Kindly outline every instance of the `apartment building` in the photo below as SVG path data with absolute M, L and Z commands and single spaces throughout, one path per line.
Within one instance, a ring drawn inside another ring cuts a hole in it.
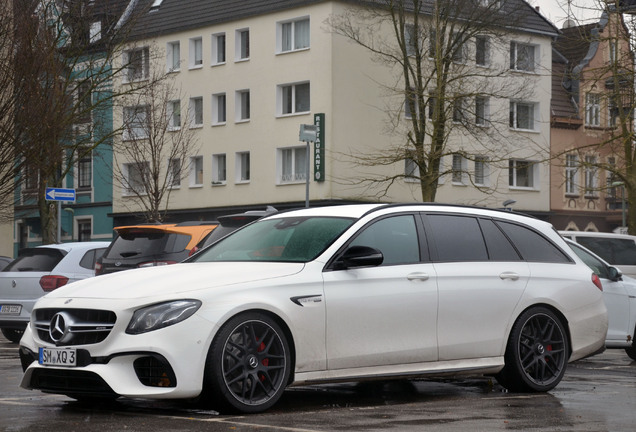
M 327 23 L 330 18 L 360 6 L 357 1 L 250 1 L 140 0 L 137 6 L 146 10 L 136 29 L 135 40 L 122 62 L 129 62 L 135 80 L 147 79 L 153 70 L 163 70 L 182 94 L 166 110 L 174 128 L 191 128 L 200 146 L 188 158 L 186 178 L 171 185 L 168 220 L 212 219 L 221 214 L 272 206 L 282 209 L 304 205 L 308 174 L 310 205 L 376 201 L 405 202 L 422 200 L 416 180 L 398 177 L 381 197 L 360 181 L 369 171 L 387 176 L 414 172 L 407 160 L 371 167 L 357 165 L 350 160 L 405 139 L 402 135 L 387 132 L 386 105 L 403 108 L 403 100 L 387 97 L 385 85 L 396 80 L 394 69 L 374 61 L 369 51 L 332 32 Z M 515 202 L 514 209 L 545 217 L 550 209 L 549 192 L 550 87 L 551 43 L 559 31 L 523 0 L 509 0 L 524 10 L 521 24 L 509 29 L 500 41 L 471 41 L 465 61 L 485 68 L 495 65 L 508 69 L 505 80 L 526 90 L 522 98 L 494 98 L 476 101 L 476 123 L 486 120 L 503 125 L 498 143 L 480 143 L 458 132 L 450 136 L 449 147 L 457 153 L 445 155 L 441 165 L 449 174 L 441 179 L 436 201 L 440 202 L 502 207 L 504 201 Z M 130 188 L 142 178 L 138 164 L 119 159 L 129 186 L 113 185 L 113 217 L 116 225 L 138 221 L 142 210 Z M 115 125 L 145 121 L 146 112 L 134 106 L 123 106 L 115 114 Z M 318 140 L 309 147 L 299 139 L 300 125 L 318 125 Z M 481 145 L 490 152 L 479 157 Z M 488 50 L 487 56 L 478 54 L 478 49 Z M 309 174 L 305 167 L 309 157 L 311 168 Z

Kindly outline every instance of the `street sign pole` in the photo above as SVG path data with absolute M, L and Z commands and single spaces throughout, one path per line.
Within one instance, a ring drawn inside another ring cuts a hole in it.
M 306 143 L 306 180 L 305 203 L 305 207 L 308 208 L 309 206 L 309 196 L 310 158 L 311 160 L 310 151 L 310 142 L 315 142 L 317 134 L 317 126 L 313 125 L 301 124 L 300 127 L 299 137 L 299 141 L 302 141 Z
M 61 206 L 62 202 L 74 202 L 75 200 L 76 193 L 75 189 L 59 188 L 46 188 L 45 195 L 45 200 L 50 201 L 57 201 L 57 237 L 56 239 L 57 243 L 61 243 L 61 222 L 62 212 Z

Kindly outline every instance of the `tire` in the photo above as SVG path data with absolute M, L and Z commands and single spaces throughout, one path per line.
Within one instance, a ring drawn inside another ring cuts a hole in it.
M 289 345 L 284 333 L 274 320 L 262 313 L 252 312 L 236 316 L 222 326 L 211 345 L 206 362 L 202 395 L 199 401 L 221 412 L 255 413 L 265 411 L 276 403 L 283 393 L 289 379 L 291 366 Z
M 634 344 L 634 342 L 633 341 L 631 347 L 625 348 L 626 355 L 627 354 L 632 360 L 636 361 L 636 347 Z
M 21 339 L 23 334 L 24 334 L 24 330 L 10 329 L 2 328 L 1 331 L 5 338 L 9 340 L 10 342 L 15 343 L 19 343 L 20 339 Z
M 510 334 L 505 353 L 505 365 L 503 369 L 496 377 L 500 384 L 511 391 L 528 392 L 546 392 L 554 388 L 561 380 L 565 372 L 569 356 L 569 345 L 565 328 L 560 319 L 549 309 L 542 307 L 534 307 L 524 312 L 516 321 Z

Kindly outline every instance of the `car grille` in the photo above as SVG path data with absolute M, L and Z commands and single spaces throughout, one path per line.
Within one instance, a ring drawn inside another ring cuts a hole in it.
M 102 396 L 107 397 L 117 396 L 114 392 L 102 378 L 92 372 L 58 369 L 34 369 L 30 383 L 31 387 L 45 392 L 60 393 L 76 397 L 83 395 L 94 397 Z
M 108 335 L 112 329 L 116 321 L 116 317 L 115 313 L 111 311 L 87 309 L 60 309 L 48 308 L 46 309 L 36 309 L 34 317 L 34 327 L 39 338 L 44 341 L 52 344 L 69 346 L 80 345 L 95 344 L 104 340 Z M 64 327 L 65 335 L 63 338 L 59 337 L 54 341 L 51 330 L 51 322 L 58 313 L 64 317 Z

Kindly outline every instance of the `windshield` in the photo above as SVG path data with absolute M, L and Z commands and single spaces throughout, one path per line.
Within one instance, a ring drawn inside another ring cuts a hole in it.
M 306 262 L 314 259 L 322 252 L 353 223 L 355 219 L 330 217 L 298 217 L 296 218 L 279 218 L 259 221 L 235 232 L 188 260 L 192 262 L 231 261 L 265 261 L 288 262 Z

